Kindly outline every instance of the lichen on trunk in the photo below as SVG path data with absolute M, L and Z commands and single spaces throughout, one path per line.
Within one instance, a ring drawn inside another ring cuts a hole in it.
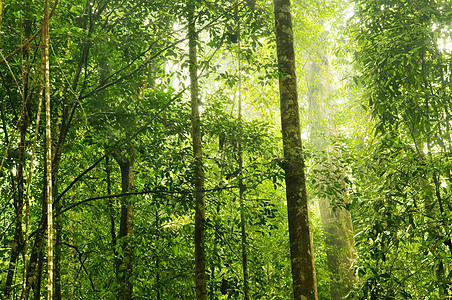
M 274 0 L 274 6 L 277 52 L 279 76 L 281 122 L 283 142 L 286 190 L 288 215 L 291 261 L 294 299 L 298 299 L 317 300 L 317 287 L 315 271 L 312 235 L 310 225 L 307 198 L 300 127 L 294 52 L 292 23 L 289 0 Z

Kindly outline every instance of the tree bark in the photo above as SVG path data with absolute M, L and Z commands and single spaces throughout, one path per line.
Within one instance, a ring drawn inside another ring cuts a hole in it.
M 247 243 L 246 227 L 245 208 L 244 197 L 245 187 L 243 183 L 243 153 L 241 140 L 243 135 L 242 124 L 242 95 L 241 90 L 242 86 L 241 65 L 241 52 L 240 29 L 240 25 L 236 25 L 238 26 L 237 32 L 238 40 L 237 42 L 238 48 L 237 58 L 238 62 L 238 78 L 238 120 L 240 128 L 239 136 L 238 149 L 238 156 L 239 174 L 238 178 L 239 182 L 239 194 L 241 229 L 241 239 L 242 261 L 243 287 L 244 296 L 244 300 L 249 300 L 249 279 L 248 266 Z M 235 16 L 236 22 L 239 22 L 238 17 L 238 13 L 236 10 Z M 238 10 L 238 4 L 237 7 Z
M 50 86 L 49 50 L 49 0 L 44 0 L 44 17 L 42 29 L 41 46 L 41 51 L 42 65 L 44 73 L 44 97 L 45 101 L 46 143 L 46 169 L 47 175 L 46 180 L 47 194 L 46 192 L 47 200 L 46 198 L 47 208 L 47 261 L 47 300 L 53 300 L 53 208 L 52 165 L 52 147 L 51 124 Z
M 133 268 L 133 252 L 132 241 L 131 241 L 133 233 L 133 202 L 130 196 L 121 198 L 121 211 L 120 228 L 118 238 L 121 242 L 123 255 L 119 259 L 119 267 L 118 265 L 119 273 L 117 275 L 120 280 L 119 284 L 121 285 L 120 295 L 120 299 L 127 300 L 131 300 L 133 292 L 133 284 L 131 280 Z M 134 172 L 135 150 L 133 148 L 124 154 L 122 153 L 114 153 L 114 156 L 120 167 L 122 184 L 122 193 L 127 193 L 132 191 L 134 186 Z
M 274 0 L 274 7 L 277 51 L 279 75 L 280 104 L 284 157 L 284 165 L 288 214 L 290 249 L 294 300 L 318 300 L 312 237 L 310 225 L 305 178 L 298 105 L 297 85 L 295 67 L 295 58 L 293 40 L 292 22 L 290 10 L 290 0 Z
M 119 268 L 120 262 L 118 258 L 117 245 L 116 225 L 115 218 L 114 201 L 111 197 L 108 201 L 108 206 L 110 218 L 110 226 L 111 244 L 113 255 L 113 268 L 116 275 L 116 278 L 119 283 Z M 105 170 L 106 172 L 107 195 L 112 195 L 111 180 L 111 173 L 110 160 L 110 156 L 106 156 L 105 162 L 106 166 Z
M 197 49 L 197 36 L 195 27 L 194 8 L 194 0 L 189 0 L 187 7 L 188 11 L 188 27 L 189 49 L 189 66 L 190 80 L 191 102 L 191 114 L 192 136 L 193 151 L 194 161 L 193 160 L 195 195 L 196 202 L 195 211 L 195 233 L 194 240 L 195 274 L 196 300 L 207 300 L 205 265 L 205 204 L 204 181 L 204 177 L 202 161 L 202 144 L 198 98 Z

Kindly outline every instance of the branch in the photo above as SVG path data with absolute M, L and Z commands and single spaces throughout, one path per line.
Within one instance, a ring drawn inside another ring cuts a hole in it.
M 75 183 L 79 181 L 79 180 L 96 166 L 107 156 L 113 152 L 114 150 L 136 138 L 136 136 L 145 130 L 148 126 L 152 122 L 176 99 L 185 92 L 189 88 L 185 88 L 176 95 L 169 101 L 133 135 L 126 139 L 122 142 L 117 143 L 116 145 L 81 174 L 74 179 L 65 190 L 56 197 L 55 202 L 56 203 L 73 187 Z M 148 59 L 141 65 L 134 70 L 127 74 L 117 79 L 110 82 L 106 83 L 107 80 L 116 74 L 125 70 L 131 66 L 133 62 L 146 53 L 151 49 L 149 48 L 146 50 L 130 64 L 118 71 L 114 73 L 105 80 L 96 88 L 94 90 L 83 96 L 79 97 L 79 101 L 92 95 L 131 76 L 140 70 L 144 66 L 151 61 L 156 58 L 164 52 L 174 46 L 186 40 L 186 37 L 175 42 L 159 51 L 154 55 Z M 208 28 L 226 14 L 225 13 L 218 16 L 206 25 L 197 31 L 198 33 Z M 204 66 L 203 72 L 206 66 Z
M 121 77 L 110 82 L 106 82 L 114 76 L 131 67 L 134 62 L 147 53 L 153 48 L 154 43 L 139 55 L 131 62 L 126 66 L 115 72 L 109 76 L 97 87 L 93 90 L 87 94 L 80 97 L 80 100 L 91 96 L 96 93 L 105 89 L 110 86 L 114 85 L 119 82 L 130 77 L 136 73 L 153 60 L 158 57 L 163 53 L 188 39 L 186 37 L 178 40 L 165 47 L 150 57 L 144 62 L 134 70 L 127 74 Z M 210 27 L 214 24 L 222 17 L 226 14 L 226 12 L 219 15 L 210 22 L 198 30 L 196 33 L 197 34 Z
M 79 261 L 81 264 L 81 266 L 87 275 L 90 282 L 92 288 L 94 292 L 99 292 L 96 289 L 93 281 L 85 266 L 84 262 L 86 261 L 87 257 L 83 260 L 82 258 L 83 254 L 78 248 L 77 246 L 69 244 L 65 242 L 62 242 L 62 244 L 67 246 L 68 247 L 72 248 L 76 251 L 78 255 Z
M 57 214 L 54 216 L 58 216 L 71 209 L 85 203 L 97 200 L 107 199 L 119 197 L 124 197 L 133 195 L 154 194 L 184 194 L 183 192 L 169 191 L 143 191 L 139 192 L 132 192 L 117 194 L 107 195 L 94 197 L 83 200 L 75 203 L 62 210 Z
M 118 143 L 114 146 L 105 154 L 84 171 L 72 181 L 66 189 L 56 197 L 55 202 L 56 204 L 80 179 L 95 167 L 106 157 L 111 154 L 114 150 L 131 141 L 134 139 L 150 125 L 162 112 L 168 108 L 171 103 L 181 95 L 184 93 L 187 88 L 185 88 L 171 99 L 151 118 L 140 128 L 132 135 L 128 138 Z
M 191 190 L 181 191 L 157 190 L 145 190 L 147 191 L 132 192 L 117 194 L 99 196 L 85 199 L 81 201 L 75 203 L 67 207 L 56 214 L 55 217 L 60 215 L 82 204 L 97 200 L 108 199 L 114 198 L 125 197 L 134 195 L 155 194 L 168 194 L 173 195 L 175 194 L 184 195 L 195 192 Z M 240 188 L 237 186 L 229 186 L 225 187 L 221 187 L 203 190 L 203 192 L 212 192 L 222 190 Z

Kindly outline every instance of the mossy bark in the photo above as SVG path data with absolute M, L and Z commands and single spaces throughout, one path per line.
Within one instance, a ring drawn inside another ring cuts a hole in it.
M 133 282 L 131 281 L 133 269 L 133 248 L 132 244 L 133 228 L 133 202 L 130 196 L 121 198 L 121 207 L 120 228 L 118 238 L 121 242 L 122 250 L 123 248 L 122 254 L 119 259 L 117 268 L 119 272 L 117 275 L 121 289 L 119 295 L 119 299 L 128 300 L 132 300 L 133 286 Z M 133 191 L 134 185 L 134 172 L 135 150 L 133 147 L 119 153 L 115 152 L 114 157 L 120 167 L 121 173 L 121 179 L 122 193 L 127 193 Z
M 314 300 L 318 299 L 312 236 L 310 225 L 307 197 L 300 127 L 294 49 L 292 23 L 289 0 L 274 0 L 274 5 L 277 51 L 279 75 L 280 105 L 284 155 L 284 165 L 288 214 L 291 260 L 294 300 Z
M 196 300 L 207 300 L 205 265 L 206 265 L 205 256 L 205 203 L 204 180 L 204 174 L 202 164 L 202 141 L 198 97 L 199 89 L 198 85 L 197 50 L 197 37 L 195 25 L 194 10 L 194 1 L 190 0 L 187 5 L 188 19 L 189 56 L 190 89 L 191 93 L 191 114 L 192 136 L 193 155 L 194 159 L 193 164 L 193 170 L 194 176 L 193 181 L 195 188 L 195 197 L 196 201 L 195 208 L 195 232 L 194 241 L 195 247 L 194 251 L 195 263 L 195 276 Z

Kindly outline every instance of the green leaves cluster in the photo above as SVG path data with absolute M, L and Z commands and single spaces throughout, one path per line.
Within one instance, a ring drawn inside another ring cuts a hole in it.
M 451 145 L 450 135 L 451 49 L 444 45 L 444 34 L 450 31 L 450 3 L 427 1 L 355 1 L 355 16 L 351 19 L 354 40 L 356 44 L 355 59 L 358 64 L 360 86 L 365 88 L 365 105 L 377 122 L 375 128 L 375 138 L 367 147 L 369 155 L 359 168 L 364 184 L 359 188 L 362 194 L 361 206 L 367 210 L 361 210 L 360 234 L 356 238 L 362 254 L 357 273 L 362 279 L 362 286 L 357 296 L 361 299 L 410 299 L 428 296 L 441 297 L 449 293 L 451 252 L 449 247 L 450 233 L 447 228 L 450 221 L 448 210 L 451 195 L 449 170 L 445 166 L 449 160 Z

